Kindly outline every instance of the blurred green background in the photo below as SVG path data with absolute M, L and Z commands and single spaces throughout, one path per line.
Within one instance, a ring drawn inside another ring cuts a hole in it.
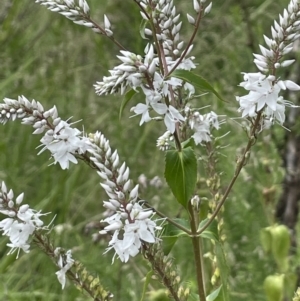
M 121 95 L 97 97 L 94 92 L 93 84 L 107 74 L 118 62 L 118 49 L 110 41 L 86 28 L 74 24 L 59 14 L 53 13 L 31 0 L 2 0 L 0 11 L 0 97 L 17 98 L 19 94 L 40 101 L 46 109 L 56 105 L 61 117 L 66 119 L 72 116 L 72 121 L 82 120 L 78 127 L 84 126 L 86 132 L 102 131 L 110 141 L 112 148 L 117 148 L 120 156 L 131 167 L 131 178 L 137 181 L 138 175 L 145 174 L 149 180 L 158 175 L 164 183 L 160 189 L 149 187 L 143 191 L 143 197 L 164 212 L 177 213 L 176 208 L 163 180 L 164 154 L 155 148 L 156 139 L 163 133 L 163 125 L 153 122 L 139 127 L 139 118 L 130 118 L 129 106 L 120 121 L 118 117 Z M 29 203 L 32 208 L 57 215 L 54 225 L 65 224 L 65 230 L 60 234 L 53 233 L 55 243 L 59 246 L 73 249 L 73 256 L 81 260 L 88 269 L 100 277 L 107 288 L 114 292 L 117 300 L 140 300 L 142 290 L 143 276 L 150 269 L 141 257 L 123 265 L 117 260 L 111 265 L 112 252 L 102 255 L 107 245 L 105 238 L 97 244 L 92 243 L 91 235 L 98 230 L 86 231 L 86 225 L 102 218 L 102 202 L 106 197 L 101 189 L 97 174 L 81 163 L 64 172 L 56 165 L 49 166 L 49 153 L 45 152 L 37 157 L 40 135 L 32 136 L 32 128 L 21 125 L 17 120 L 0 127 L 0 178 L 18 194 L 25 191 L 25 203 Z M 212 109 L 220 115 L 226 115 L 227 122 L 221 133 L 230 132 L 221 142 L 224 146 L 218 167 L 223 173 L 222 179 L 224 188 L 234 171 L 236 157 L 240 153 L 247 138 L 237 123 L 229 118 L 238 116 L 235 96 L 244 92 L 236 86 L 243 80 L 240 72 L 256 72 L 251 53 L 259 51 L 258 44 L 263 44 L 263 34 L 270 35 L 270 26 L 290 1 L 234 0 L 214 0 L 212 12 L 203 20 L 196 40 L 193 54 L 198 65 L 197 73 L 206 78 L 230 103 L 225 104 L 210 96 L 199 100 L 199 107 L 210 104 Z M 275 201 L 280 192 L 283 173 L 278 152 L 272 138 L 281 139 L 284 131 L 278 127 L 271 133 L 267 131 L 261 136 L 226 205 L 225 216 L 225 231 L 227 238 L 225 245 L 230 272 L 231 300 L 265 300 L 263 281 L 266 276 L 276 272 L 276 265 L 270 256 L 263 253 L 258 234 L 261 228 L 268 226 L 272 221 Z M 0 300 L 88 300 L 70 284 L 62 291 L 55 274 L 56 268 L 46 256 L 35 249 L 16 260 L 14 255 L 7 256 L 6 240 L 3 236 L 0 242 Z M 103 14 L 107 14 L 112 23 L 115 36 L 130 51 L 142 54 L 147 42 L 139 37 L 140 14 L 133 1 L 115 0 L 106 1 L 90 0 L 91 14 L 94 20 L 103 23 Z M 176 244 L 173 253 L 184 282 L 193 287 L 193 263 L 189 242 L 184 239 Z M 183 15 L 192 12 L 192 0 L 175 1 L 178 9 Z M 182 38 L 187 41 L 192 29 L 184 19 Z M 160 288 L 158 281 L 153 281 L 152 287 Z M 139 101 L 137 96 L 133 102 Z

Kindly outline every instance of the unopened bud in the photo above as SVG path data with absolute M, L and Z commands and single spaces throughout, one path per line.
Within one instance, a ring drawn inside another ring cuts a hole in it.
M 208 14 L 211 10 L 212 6 L 212 2 L 205 8 L 204 13 L 204 15 Z

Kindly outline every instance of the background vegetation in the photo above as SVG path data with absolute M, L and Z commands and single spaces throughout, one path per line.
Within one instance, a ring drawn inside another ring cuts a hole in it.
M 149 180 L 158 175 L 162 180 L 162 186 L 159 190 L 151 187 L 144 191 L 144 198 L 162 211 L 177 214 L 163 179 L 163 154 L 155 148 L 156 139 L 162 132 L 162 124 L 153 122 L 139 128 L 139 118 L 128 119 L 131 113 L 125 110 L 122 120 L 118 119 L 121 96 L 96 96 L 92 85 L 103 77 L 117 62 L 118 49 L 107 40 L 84 27 L 77 26 L 62 16 L 50 12 L 30 0 L 17 1 L 2 0 L 0 14 L 0 98 L 16 98 L 21 95 L 38 100 L 47 108 L 56 105 L 62 118 L 82 121 L 86 132 L 102 131 L 110 140 L 111 146 L 118 149 L 120 156 L 131 168 L 132 179 L 137 179 L 143 172 Z M 56 165 L 49 167 L 49 154 L 45 152 L 37 156 L 40 137 L 31 135 L 32 129 L 15 122 L 0 127 L 0 178 L 18 194 L 25 191 L 25 199 L 33 208 L 57 214 L 55 225 L 64 226 L 62 232 L 52 231 L 56 245 L 73 249 L 74 257 L 80 259 L 87 267 L 101 278 L 107 288 L 111 288 L 118 300 L 140 300 L 142 285 L 142 275 L 149 269 L 142 258 L 121 265 L 118 260 L 111 266 L 112 253 L 102 255 L 107 245 L 106 237 L 94 244 L 90 235 L 97 232 L 92 226 L 102 218 L 102 200 L 106 198 L 99 184 L 99 177 L 82 163 L 63 171 Z M 240 71 L 250 72 L 254 70 L 252 52 L 258 52 L 258 44 L 263 44 L 263 34 L 270 35 L 270 26 L 290 1 L 254 0 L 214 0 L 211 14 L 203 21 L 195 45 L 194 54 L 199 67 L 196 72 L 207 79 L 230 103 L 221 103 L 210 95 L 199 100 L 199 107 L 209 104 L 217 113 L 226 115 L 227 124 L 220 134 L 231 131 L 220 143 L 227 148 L 222 149 L 218 169 L 223 172 L 222 180 L 224 188 L 234 171 L 235 161 L 248 137 L 232 118 L 239 116 L 234 95 L 244 93 L 237 86 L 242 78 Z M 264 132 L 255 147 L 251 157 L 225 207 L 225 246 L 230 274 L 231 300 L 265 300 L 263 282 L 266 276 L 277 271 L 274 260 L 263 252 L 259 238 L 259 230 L 274 222 L 274 208 L 280 191 L 283 172 L 279 155 L 274 140 L 280 141 L 283 135 L 283 129 L 276 127 L 272 132 Z M 34 249 L 16 260 L 14 256 L 7 256 L 6 238 L 0 240 L 0 300 L 86 300 L 71 284 L 62 291 L 55 275 L 56 268 L 45 255 Z M 108 15 L 114 27 L 115 36 L 132 52 L 142 53 L 147 41 L 139 39 L 140 16 L 133 1 L 115 0 L 105 1 L 89 0 L 93 18 L 102 23 L 104 13 Z M 193 286 L 194 271 L 188 242 L 184 239 L 177 243 L 173 253 L 184 280 Z M 192 10 L 192 0 L 175 1 L 183 15 Z M 191 29 L 186 21 L 183 30 L 183 37 L 186 41 Z M 152 288 L 160 289 L 159 283 L 153 280 Z M 205 174 L 198 184 L 204 186 Z

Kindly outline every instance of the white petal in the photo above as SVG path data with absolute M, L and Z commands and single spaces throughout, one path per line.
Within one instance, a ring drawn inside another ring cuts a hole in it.
M 285 84 L 288 89 L 292 91 L 296 91 L 300 90 L 300 86 L 293 82 L 294 81 L 287 80 L 283 82 L 285 83 Z

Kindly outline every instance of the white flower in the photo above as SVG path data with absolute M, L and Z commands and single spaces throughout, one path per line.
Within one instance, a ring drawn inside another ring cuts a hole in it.
M 45 136 L 40 140 L 45 147 L 39 152 L 39 154 L 47 149 L 51 152 L 52 156 L 54 159 L 54 164 L 59 163 L 62 169 L 69 169 L 69 161 L 70 161 L 76 164 L 77 160 L 74 154 L 81 154 L 85 153 L 88 147 L 88 139 L 83 137 L 78 136 L 82 133 L 77 129 L 71 127 L 68 123 L 64 121 L 60 121 L 56 126 L 54 130 L 50 130 L 46 132 Z
M 155 90 L 163 96 L 168 96 L 169 94 L 169 88 L 172 87 L 177 87 L 182 85 L 182 80 L 174 77 L 169 78 L 171 79 L 166 80 L 158 73 L 156 72 L 154 75 L 153 82 L 153 86 Z
M 154 104 L 151 104 L 153 109 L 159 114 L 162 115 L 164 115 L 164 122 L 167 128 L 167 129 L 170 133 L 174 133 L 175 131 L 175 124 L 177 123 L 185 120 L 183 116 L 180 114 L 178 110 L 171 105 L 167 106 L 166 104 L 158 103 Z
M 144 104 L 140 103 L 131 109 L 131 111 L 135 111 L 133 112 L 137 114 L 136 115 L 142 115 L 142 117 L 140 121 L 140 126 L 144 123 L 150 122 L 151 118 L 149 114 L 149 108 L 150 108 L 148 104 Z
M 212 128 L 219 129 L 220 127 L 220 123 L 219 123 L 217 114 L 212 111 L 210 113 L 202 115 L 198 112 L 194 112 L 192 116 L 189 118 L 189 122 L 190 128 L 194 130 L 195 132 L 192 136 L 196 144 L 199 144 L 203 142 L 207 142 L 211 141 L 211 130 Z
M 8 254 L 12 254 L 13 253 L 18 249 L 18 253 L 17 257 L 18 257 L 20 249 L 22 249 L 26 254 L 27 252 L 28 254 L 30 245 L 27 242 L 29 238 L 29 237 L 36 229 L 36 227 L 32 224 L 34 223 L 21 223 L 16 220 L 14 220 L 10 227 L 9 232 L 5 235 L 9 236 L 11 242 L 6 245 L 12 248 Z
M 249 73 L 244 75 L 245 82 L 243 82 L 239 85 L 250 91 L 248 95 L 238 98 L 243 105 L 246 101 L 255 105 L 256 105 L 256 112 L 260 111 L 266 105 L 272 109 L 272 110 L 276 110 L 276 105 L 278 97 L 280 90 L 279 84 L 274 83 L 274 78 L 270 76 L 271 77 L 267 77 L 260 73 Z M 243 107 L 240 108 L 243 110 Z
M 164 120 L 166 126 L 168 130 L 172 133 L 176 132 L 175 131 L 175 124 L 177 123 L 185 120 L 183 116 L 181 115 L 177 109 L 170 105 L 167 109 Z
M 66 252 L 66 254 L 60 254 L 59 257 L 57 264 L 59 266 L 60 270 L 55 273 L 57 276 L 58 280 L 62 286 L 62 289 L 64 289 L 66 281 L 66 274 L 68 270 L 70 270 L 74 263 L 74 259 L 72 257 L 71 249 Z M 55 253 L 58 253 L 60 248 L 55 249 Z
M 176 69 L 188 70 L 189 71 L 196 68 L 196 66 L 193 62 L 194 58 L 192 55 L 192 57 L 186 58 L 183 59 L 179 64 Z M 171 68 L 176 65 L 179 59 L 179 57 L 177 60 L 169 64 L 170 68 Z
M 264 109 L 264 115 L 268 118 L 275 118 L 281 125 L 285 119 L 284 111 L 285 111 L 284 105 L 293 106 L 292 104 L 288 102 L 283 100 L 279 95 L 281 89 L 289 89 L 293 91 L 299 90 L 300 88 L 298 85 L 291 81 L 281 81 L 283 80 L 276 81 L 276 78 L 273 76 L 266 76 L 259 72 L 257 73 L 244 73 L 244 81 L 239 85 L 250 91 L 249 94 L 241 97 L 236 97 L 237 101 L 239 101 L 240 105 L 239 111 L 242 111 L 242 117 L 255 117 L 258 112 Z
M 6 184 L 2 182 L 0 193 L 1 199 L 0 212 L 8 217 L 0 221 L 0 230 L 3 231 L 3 235 L 9 237 L 10 242 L 7 244 L 11 249 L 8 254 L 11 254 L 18 250 L 17 255 L 17 259 L 21 249 L 28 254 L 30 245 L 29 242 L 30 237 L 36 230 L 41 229 L 47 229 L 47 227 L 43 227 L 43 221 L 39 218 L 44 215 L 46 215 L 32 209 L 26 204 L 21 205 L 23 198 L 24 194 L 23 193 L 18 196 L 15 201 L 13 200 L 14 196 L 12 189 L 7 192 Z
M 109 225 L 104 228 L 104 230 L 100 231 L 100 234 L 104 234 L 108 231 L 114 231 L 114 232 L 105 253 L 112 249 L 116 250 L 113 258 L 113 262 L 116 255 L 119 257 L 122 262 L 127 262 L 129 258 L 137 255 L 142 245 L 142 242 L 155 243 L 156 240 L 155 235 L 156 223 L 149 218 L 154 214 L 151 210 L 145 210 L 137 203 L 128 203 L 126 207 L 126 212 L 122 205 L 120 211 L 105 219 L 101 222 L 107 222 Z
M 171 133 L 169 132 L 171 131 L 166 131 L 164 134 L 157 139 L 157 143 L 156 145 L 160 150 L 164 151 L 168 149 L 169 149 L 170 145 L 169 141 L 173 140 L 173 137 Z
M 264 112 L 266 119 L 270 121 L 272 125 L 274 122 L 274 120 L 278 122 L 281 126 L 284 123 L 285 119 L 285 108 L 288 107 L 297 108 L 299 107 L 292 104 L 292 103 L 286 100 L 285 101 L 281 95 L 278 99 L 276 106 L 276 110 L 273 110 L 267 107 Z
M 119 230 L 115 231 L 113 236 L 106 251 L 107 252 L 113 248 L 118 256 L 122 262 L 127 262 L 131 256 L 132 257 L 136 256 L 139 252 L 143 241 L 150 243 L 154 243 L 156 240 L 154 231 L 156 227 L 156 223 L 148 219 L 142 220 L 136 220 L 132 223 L 130 223 L 126 219 L 126 223 L 123 229 L 123 239 L 117 238 L 121 235 Z
M 118 255 L 118 256 L 122 262 L 126 262 L 128 261 L 130 256 L 133 257 L 137 255 L 138 254 L 141 243 L 137 236 L 131 234 L 133 234 L 134 233 L 130 233 L 124 234 L 124 239 L 118 239 L 119 232 L 117 230 L 113 235 L 112 239 L 109 243 L 109 247 L 107 249 L 105 253 L 114 248 L 115 252 L 116 252 L 113 258 L 113 262 L 116 255 Z

